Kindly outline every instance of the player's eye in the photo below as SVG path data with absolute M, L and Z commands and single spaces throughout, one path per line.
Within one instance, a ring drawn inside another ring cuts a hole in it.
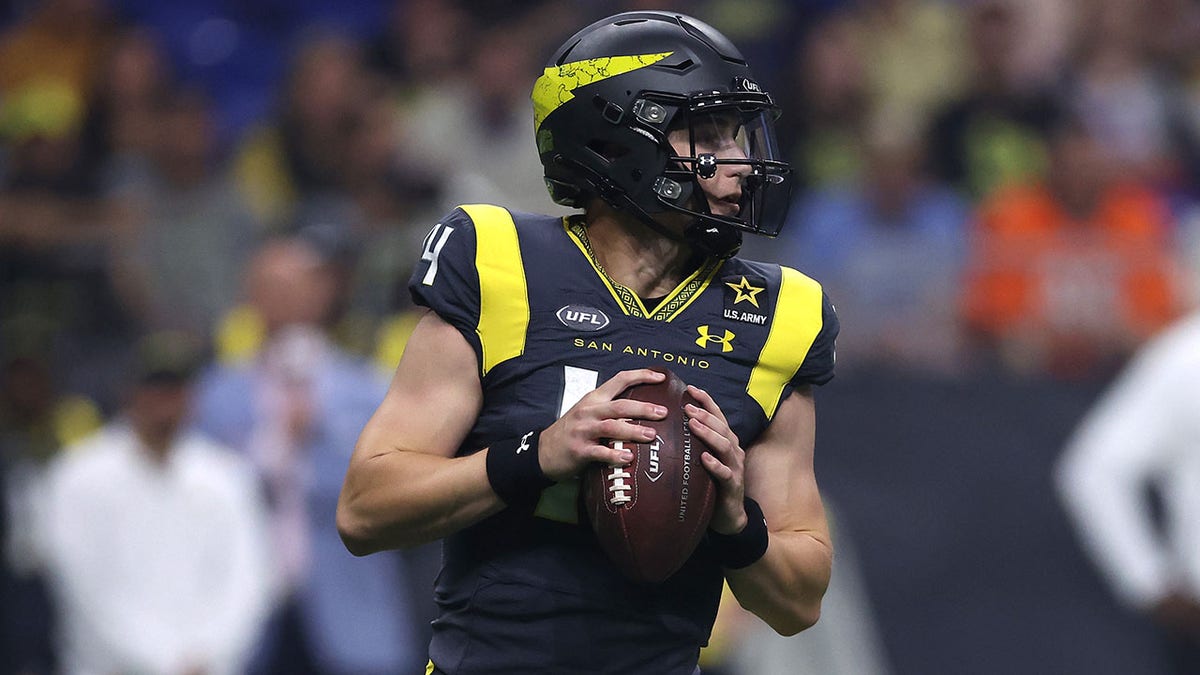
M 729 115 L 714 115 L 705 116 L 699 119 L 693 129 L 693 140 L 698 149 L 703 148 L 710 151 L 722 148 L 735 143 L 741 126 L 736 117 Z

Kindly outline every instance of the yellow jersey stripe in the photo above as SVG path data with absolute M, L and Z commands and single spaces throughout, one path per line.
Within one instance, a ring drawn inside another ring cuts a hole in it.
M 782 278 L 771 326 L 757 363 L 751 372 L 746 391 L 759 404 L 768 420 L 772 418 L 778 406 L 784 388 L 798 370 L 822 326 L 822 289 L 817 282 L 793 269 L 781 266 Z
M 474 223 L 476 232 L 476 254 L 475 263 L 480 285 L 480 316 L 476 330 L 482 346 L 482 369 L 484 376 L 498 364 L 521 355 L 524 351 L 530 315 L 528 292 L 517 232 L 511 214 L 503 208 L 490 205 L 466 205 L 461 207 Z

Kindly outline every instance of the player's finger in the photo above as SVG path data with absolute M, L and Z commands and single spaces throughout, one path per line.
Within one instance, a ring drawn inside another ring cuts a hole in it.
M 719 418 L 724 422 L 727 422 L 723 412 L 712 397 L 705 391 L 693 385 L 688 385 L 688 391 L 697 402 L 706 410 Z
M 733 447 L 737 447 L 739 442 L 736 435 L 730 427 L 725 419 L 706 410 L 697 407 L 691 404 L 685 405 L 685 412 L 694 420 L 715 432 L 719 436 L 725 439 Z
M 712 476 L 717 480 L 723 483 L 728 483 L 732 481 L 734 477 L 734 473 L 733 469 L 723 463 L 711 453 L 707 452 L 701 454 L 702 463 Z
M 590 438 L 639 442 L 645 442 L 655 439 L 655 433 L 654 428 L 619 419 L 604 419 L 598 421 Z
M 603 405 L 602 410 L 598 411 L 599 417 L 628 418 L 654 420 L 662 419 L 667 416 L 668 410 L 665 406 L 631 399 L 616 399 Z
M 690 403 L 684 405 L 684 411 L 690 418 L 695 419 L 711 428 L 718 429 L 729 426 L 719 417 L 710 411 Z
M 738 463 L 737 450 L 737 444 L 728 437 L 704 423 L 700 418 L 693 417 L 689 424 L 693 432 L 707 445 L 710 452 L 717 456 L 724 463 L 732 465 Z
M 655 383 L 663 381 L 666 377 L 664 373 L 644 368 L 623 371 L 619 372 L 611 378 L 600 385 L 593 393 L 606 399 L 614 399 L 627 388 L 638 384 Z
M 633 448 L 628 444 L 622 441 L 613 441 L 606 445 L 596 445 L 589 448 L 593 461 L 597 461 L 616 466 L 624 466 L 629 464 L 634 460 Z

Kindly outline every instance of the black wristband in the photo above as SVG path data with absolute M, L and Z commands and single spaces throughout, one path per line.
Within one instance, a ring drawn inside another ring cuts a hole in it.
M 749 497 L 744 497 L 744 506 L 748 520 L 742 531 L 736 534 L 726 535 L 709 530 L 708 537 L 711 548 L 721 566 L 730 569 L 738 569 L 746 567 L 759 560 L 766 552 L 769 542 L 769 534 L 763 512 L 757 502 Z
M 505 504 L 511 507 L 533 507 L 539 498 L 542 490 L 554 483 L 542 473 L 538 457 L 538 444 L 541 430 L 533 430 L 518 438 L 504 439 L 493 443 L 489 446 L 486 462 L 487 477 L 492 488 Z

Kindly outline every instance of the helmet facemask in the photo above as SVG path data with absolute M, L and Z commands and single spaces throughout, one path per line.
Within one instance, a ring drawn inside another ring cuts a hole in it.
M 672 153 L 662 174 L 653 187 L 658 199 L 665 208 L 692 216 L 703 226 L 729 226 L 739 230 L 772 237 L 779 234 L 790 200 L 790 166 L 780 159 L 773 124 L 779 112 L 764 94 L 751 97 L 710 94 L 688 97 L 667 129 L 667 141 Z

